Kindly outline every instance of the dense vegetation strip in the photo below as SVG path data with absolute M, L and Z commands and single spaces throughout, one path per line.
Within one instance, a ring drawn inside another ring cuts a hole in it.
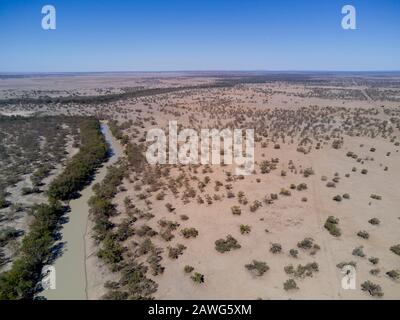
M 81 138 L 81 146 L 80 150 L 71 160 L 67 162 L 65 169 L 60 175 L 53 180 L 49 187 L 48 193 L 49 197 L 59 200 L 68 200 L 76 197 L 77 192 L 81 190 L 89 181 L 100 164 L 106 159 L 108 150 L 106 142 L 101 132 L 99 121 L 93 118 L 89 118 L 81 122 L 80 126 Z
M 30 227 L 30 233 L 23 239 L 18 259 L 14 261 L 11 270 L 0 274 L 0 300 L 32 299 L 35 292 L 36 286 L 40 279 L 43 266 L 51 261 L 53 248 L 58 231 L 58 222 L 65 209 L 61 205 L 58 201 L 51 200 L 50 204 L 43 204 L 35 207 L 32 211 L 34 217 L 34 221 Z
M 13 264 L 10 270 L 0 275 L 0 300 L 29 299 L 33 298 L 39 282 L 41 278 L 41 271 L 44 265 L 51 263 L 57 252 L 54 246 L 56 240 L 59 235 L 58 229 L 60 218 L 64 213 L 66 208 L 62 206 L 59 200 L 70 199 L 72 194 L 74 194 L 84 186 L 92 176 L 95 170 L 107 156 L 107 145 L 101 132 L 98 120 L 91 118 L 84 118 L 80 124 L 81 144 L 80 150 L 67 164 L 63 172 L 52 182 L 48 193 L 49 197 L 49 204 L 38 205 L 32 208 L 33 222 L 30 226 L 30 231 L 24 239 L 23 239 L 18 258 Z

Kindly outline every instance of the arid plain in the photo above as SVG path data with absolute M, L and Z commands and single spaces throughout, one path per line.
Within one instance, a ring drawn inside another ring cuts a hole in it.
M 85 259 L 87 298 L 92 299 L 154 298 L 159 299 L 400 299 L 400 73 L 188 73 L 59 74 L 10 77 L 5 75 L 0 78 L 0 113 L 7 117 L 20 115 L 26 119 L 50 116 L 55 131 L 40 133 L 61 156 L 55 160 L 40 186 L 41 192 L 79 148 L 78 133 L 74 120 L 65 120 L 65 116 L 93 116 L 108 124 L 124 153 L 113 167 L 122 171 L 121 178 L 110 195 L 113 207 L 107 215 L 107 233 L 100 237 L 96 219 L 100 217 L 92 206 L 85 239 L 86 253 Z M 169 121 L 177 121 L 180 128 L 255 129 L 255 168 L 251 175 L 235 176 L 235 165 L 149 165 L 143 157 L 147 148 L 146 133 L 153 128 L 167 129 Z M 29 227 L 29 206 L 46 200 L 41 193 L 32 191 L 31 177 L 37 166 L 11 179 L 9 175 L 17 172 L 11 164 L 17 157 L 10 148 L 24 144 L 11 136 L 19 136 L 18 127 L 0 126 L 2 151 L 0 175 L 6 204 L 1 210 L 0 227 L 22 231 L 1 246 L 4 270 L 10 267 L 19 245 Z M 356 289 L 346 290 L 342 287 L 343 265 L 355 266 Z M 58 142 L 50 139 L 60 133 Z M 32 127 L 40 131 L 43 123 Z M 37 163 L 47 160 L 38 156 Z M 25 166 L 20 160 L 18 168 Z

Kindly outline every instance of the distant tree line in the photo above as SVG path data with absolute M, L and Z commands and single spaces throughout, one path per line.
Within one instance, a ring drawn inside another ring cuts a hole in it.
M 226 82 L 217 83 L 212 84 L 193 86 L 170 87 L 164 88 L 156 88 L 133 90 L 118 93 L 102 95 L 84 96 L 66 96 L 52 97 L 48 96 L 36 98 L 12 98 L 0 100 L 0 106 L 5 105 L 31 104 L 32 105 L 59 104 L 93 104 L 108 103 L 131 98 L 150 96 L 158 94 L 163 94 L 186 90 L 197 89 L 204 89 L 218 87 L 226 87 L 230 85 Z

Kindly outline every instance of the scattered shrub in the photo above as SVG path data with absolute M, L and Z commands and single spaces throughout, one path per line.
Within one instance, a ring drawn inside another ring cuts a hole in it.
M 292 257 L 297 258 L 298 256 L 298 250 L 294 249 L 290 249 L 290 251 L 289 252 Z
M 339 195 L 337 195 L 333 197 L 333 200 L 339 202 L 343 201 L 342 200 L 342 197 Z
M 349 265 L 354 267 L 355 269 L 356 267 L 356 262 L 352 261 L 348 261 L 350 262 L 342 262 L 336 265 L 337 268 L 342 269 L 344 266 Z
M 285 281 L 283 286 L 285 291 L 293 290 L 296 289 L 300 289 L 297 286 L 297 284 L 294 279 L 289 279 Z
M 171 203 L 166 203 L 168 204 L 165 204 L 166 209 L 167 207 L 168 212 L 173 212 L 175 209 Z
M 332 188 L 336 187 L 336 184 L 334 182 L 330 181 L 328 182 L 327 182 L 326 186 L 330 188 Z
M 303 176 L 307 178 L 308 177 L 311 175 L 314 175 L 314 172 L 312 168 L 306 168 L 303 173 Z
M 194 269 L 195 268 L 189 265 L 186 265 L 184 268 L 184 272 L 187 273 L 191 273 Z
M 311 249 L 313 246 L 313 241 L 315 241 L 311 238 L 306 238 L 302 240 L 303 241 L 298 242 L 297 247 L 304 249 Z
M 380 224 L 380 220 L 377 218 L 373 218 L 368 221 L 368 222 L 373 225 L 378 225 Z
M 284 188 L 282 188 L 280 192 L 281 195 L 290 196 L 291 194 L 292 193 L 288 190 Z
M 21 232 L 12 227 L 6 227 L 0 230 L 0 247 L 2 247 L 4 246 L 10 241 L 17 238 L 21 233 Z
M 369 237 L 369 233 L 365 231 L 359 231 L 357 234 L 358 236 L 364 239 L 368 239 Z
M 237 240 L 230 235 L 228 235 L 226 239 L 227 240 L 221 239 L 215 241 L 215 248 L 218 252 L 223 253 L 229 251 L 233 249 L 237 249 L 241 248 L 240 244 L 237 241 Z
M 372 194 L 371 193 L 370 198 L 371 198 L 375 200 L 382 200 L 382 197 L 380 195 Z
M 240 227 L 240 232 L 243 236 L 243 234 L 247 234 L 250 233 L 251 229 L 252 228 L 248 225 L 241 224 Z
M 241 208 L 238 206 L 232 206 L 231 209 L 232 214 L 237 215 L 241 215 Z
M 392 246 L 390 249 L 391 251 L 397 255 L 400 255 L 400 244 L 399 244 Z
M 341 235 L 341 231 L 338 227 L 339 219 L 332 216 L 330 216 L 326 221 L 324 227 L 328 230 L 330 234 L 336 237 L 340 236 Z
M 374 275 L 375 276 L 379 274 L 380 273 L 380 269 L 378 268 L 374 269 L 372 269 L 369 271 L 371 275 Z
M 255 212 L 258 208 L 262 206 L 262 203 L 259 201 L 257 200 L 256 199 L 250 207 L 250 211 L 253 212 Z
M 400 271 L 398 270 L 393 270 L 386 272 L 386 276 L 387 274 L 391 279 L 395 280 L 399 280 L 400 278 Z
M 368 291 L 371 296 L 374 296 L 381 297 L 384 295 L 382 290 L 380 286 L 376 284 L 375 284 L 368 280 L 361 284 L 361 289 L 364 291 Z
M 317 263 L 315 262 L 311 262 L 313 263 L 309 263 L 304 266 L 300 264 L 298 265 L 296 269 L 292 266 L 294 265 L 289 265 L 284 267 L 284 271 L 288 274 L 290 274 L 297 278 L 303 278 L 307 276 L 311 277 L 313 274 L 313 272 L 317 272 L 319 271 L 319 267 Z
M 187 247 L 181 244 L 177 244 L 177 246 L 175 247 L 168 247 L 168 256 L 172 259 L 177 259 L 181 254 L 182 256 L 183 252 L 186 248 Z
M 198 284 L 204 283 L 205 279 L 204 281 L 204 275 L 201 274 L 197 272 L 195 272 L 194 275 L 191 276 L 191 279 L 196 283 L 200 283 Z
M 198 236 L 198 232 L 197 229 L 193 228 L 186 228 L 181 231 L 182 235 L 186 238 L 195 238 Z
M 298 191 L 307 190 L 307 184 L 305 183 L 300 183 L 296 188 Z
M 365 257 L 365 253 L 363 251 L 363 246 L 358 246 L 360 247 L 356 247 L 352 252 L 352 253 L 354 256 Z
M 247 269 L 252 272 L 257 276 L 262 276 L 265 272 L 269 270 L 269 269 L 268 265 L 265 262 L 254 260 L 253 261 L 251 264 L 247 264 L 245 265 L 246 269 Z
M 282 249 L 282 248 L 281 244 L 277 243 L 272 243 L 270 248 L 270 252 L 275 253 L 273 254 L 280 253 L 281 253 Z

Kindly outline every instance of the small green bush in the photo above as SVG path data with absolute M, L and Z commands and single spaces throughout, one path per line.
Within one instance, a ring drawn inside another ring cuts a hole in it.
M 395 280 L 399 280 L 400 278 L 400 271 L 398 270 L 393 270 L 386 272 L 386 276 L 387 274 L 391 279 Z
M 198 235 L 198 230 L 194 228 L 184 228 L 186 229 L 182 229 L 181 234 L 182 234 L 184 238 L 196 238 Z
M 349 265 L 354 267 L 355 269 L 357 264 L 355 263 L 357 262 L 351 261 L 347 262 L 342 262 L 336 265 L 337 268 L 342 269 L 344 266 Z
M 184 272 L 187 273 L 191 273 L 194 269 L 195 268 L 189 265 L 186 265 L 184 268 Z
M 365 231 L 359 231 L 357 234 L 358 236 L 364 239 L 368 239 L 369 237 L 369 233 Z
M 204 280 L 204 275 L 201 274 L 197 272 L 195 272 L 194 275 L 191 276 L 191 279 L 196 283 L 200 283 L 198 284 L 204 283 L 205 279 Z
M 248 225 L 241 224 L 240 227 L 240 232 L 243 236 L 243 234 L 247 234 L 250 233 L 251 229 L 252 228 Z
M 282 188 L 280 192 L 281 195 L 287 196 L 291 196 L 291 192 L 288 190 L 284 188 Z
M 285 291 L 293 290 L 298 289 L 297 284 L 294 279 L 289 279 L 285 281 L 283 286 Z
M 399 244 L 392 246 L 390 249 L 391 251 L 397 255 L 400 255 L 400 244 Z
M 255 200 L 251 206 L 250 204 L 250 210 L 251 212 L 255 212 L 258 208 L 262 206 L 262 203 L 260 201 L 256 200 Z
M 337 195 L 333 197 L 333 200 L 339 202 L 343 201 L 342 200 L 342 196 L 341 195 Z
M 281 253 L 282 252 L 282 248 L 281 244 L 277 243 L 272 243 L 270 248 L 270 252 L 271 252 L 275 254 L 277 253 Z
M 340 236 L 341 235 L 341 231 L 338 227 L 339 219 L 332 216 L 330 216 L 326 221 L 324 227 L 328 230 L 330 234 L 336 237 Z
M 221 239 L 215 241 L 215 248 L 218 252 L 223 253 L 229 251 L 233 249 L 237 249 L 241 248 L 241 246 L 237 241 L 237 240 L 230 235 L 228 235 L 226 239 L 227 240 Z
M 241 215 L 241 208 L 238 206 L 232 206 L 231 209 L 232 214 L 237 215 Z
M 363 246 L 358 246 L 360 247 L 356 247 L 352 252 L 352 253 L 354 256 L 365 257 L 365 253 L 363 251 Z
M 269 270 L 269 267 L 265 262 L 254 260 L 253 261 L 251 264 L 247 264 L 245 265 L 246 269 L 247 269 L 252 272 L 256 275 L 258 276 L 262 276 L 265 272 Z
M 182 256 L 183 252 L 186 248 L 187 247 L 181 244 L 177 244 L 177 246 L 175 247 L 168 247 L 168 256 L 172 259 L 177 259 L 181 254 Z
M 368 291 L 371 296 L 373 296 L 382 297 L 384 294 L 381 287 L 379 285 L 375 284 L 368 280 L 361 284 L 361 289 L 364 291 Z
M 289 252 L 292 257 L 297 258 L 298 256 L 298 250 L 294 249 L 290 249 L 290 251 Z
M 378 225 L 380 224 L 380 220 L 377 218 L 373 218 L 368 221 L 368 222 L 373 225 Z
M 371 194 L 370 197 L 371 198 L 375 200 L 382 200 L 382 196 L 374 194 Z
M 306 238 L 302 240 L 303 241 L 298 242 L 297 247 L 300 248 L 304 249 L 308 250 L 306 249 L 311 249 L 313 245 L 313 241 L 315 241 L 311 238 Z
M 374 269 L 372 269 L 370 270 L 370 274 L 375 276 L 379 274 L 380 273 L 380 269 L 378 268 Z

